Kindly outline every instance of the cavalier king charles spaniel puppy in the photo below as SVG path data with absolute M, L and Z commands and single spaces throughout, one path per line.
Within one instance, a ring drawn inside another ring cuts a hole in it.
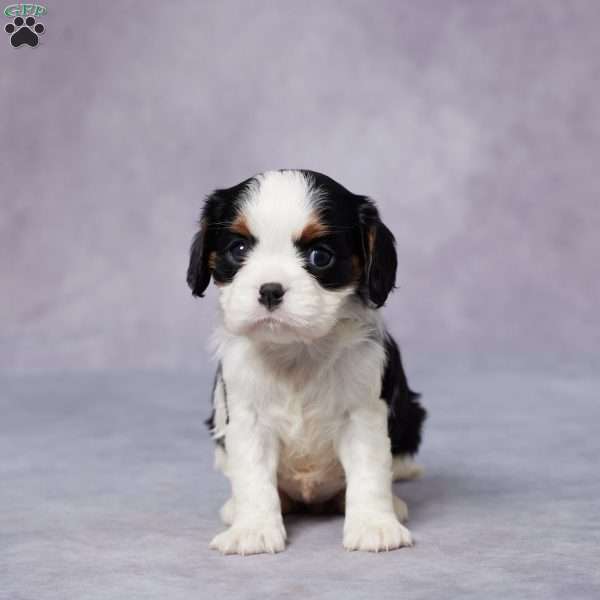
M 213 412 L 207 423 L 216 442 L 215 464 L 230 479 L 232 494 L 220 511 L 227 529 L 212 539 L 211 547 L 225 554 L 250 554 L 283 551 L 287 539 L 282 514 L 302 509 L 344 511 L 343 545 L 347 550 L 382 551 L 412 545 L 411 533 L 401 522 L 407 518 L 407 505 L 393 494 L 392 480 L 416 477 L 420 469 L 411 461 L 419 446 L 425 412 L 408 386 L 398 347 L 385 327 L 379 310 L 394 287 L 397 263 L 394 236 L 381 220 L 373 200 L 352 193 L 326 175 L 306 170 L 280 170 L 261 173 L 231 188 L 217 190 L 207 198 L 191 248 L 187 281 L 194 295 L 202 297 L 212 277 L 219 291 L 220 321 L 215 334 L 216 353 L 219 361 L 212 394 Z

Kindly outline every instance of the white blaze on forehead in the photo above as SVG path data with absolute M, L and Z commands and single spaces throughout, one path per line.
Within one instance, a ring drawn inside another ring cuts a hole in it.
M 311 175 L 296 171 L 270 171 L 255 177 L 244 193 L 234 225 L 242 235 L 248 231 L 257 241 L 230 283 L 220 288 L 220 302 L 223 312 L 225 328 L 235 335 L 249 336 L 261 341 L 283 344 L 317 339 L 326 335 L 335 325 L 347 298 L 354 291 L 352 286 L 337 290 L 325 289 L 306 268 L 305 260 L 294 244 L 308 225 L 314 230 L 319 223 L 319 205 L 325 198 L 318 188 L 313 190 L 315 184 Z M 268 311 L 259 301 L 259 290 L 262 285 L 271 282 L 282 284 L 286 296 L 277 311 L 275 322 L 265 322 Z
M 247 199 L 242 207 L 241 212 L 251 233 L 258 239 L 261 246 L 279 246 L 299 237 L 305 226 L 315 218 L 315 203 L 318 193 L 312 189 L 312 182 L 305 177 L 300 171 L 270 171 L 257 176 L 258 184 L 249 191 Z

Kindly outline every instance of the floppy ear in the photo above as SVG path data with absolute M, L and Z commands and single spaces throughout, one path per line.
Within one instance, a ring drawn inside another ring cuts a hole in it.
M 190 260 L 187 275 L 187 282 L 194 296 L 202 297 L 209 283 L 213 270 L 211 256 L 216 249 L 223 226 L 231 220 L 231 215 L 235 213 L 235 209 L 238 198 L 245 192 L 254 181 L 253 177 L 230 188 L 216 190 L 206 198 L 199 223 L 200 228 L 193 239 L 190 251 Z
M 360 217 L 362 232 L 362 241 L 364 257 L 364 283 L 369 300 L 377 308 L 383 306 L 389 294 L 395 287 L 397 264 L 397 257 L 394 236 L 380 219 L 378 211 L 372 201 L 365 199 L 365 203 L 360 209 Z
M 209 262 L 209 258 L 208 241 L 209 237 L 208 226 L 206 215 L 201 218 L 200 225 L 200 229 L 195 235 L 192 242 L 190 250 L 190 259 L 187 274 L 187 282 L 194 296 L 202 297 L 210 281 L 211 273 Z

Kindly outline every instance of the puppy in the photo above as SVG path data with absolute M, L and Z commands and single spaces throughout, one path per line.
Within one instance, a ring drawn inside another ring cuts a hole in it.
M 206 201 L 191 249 L 187 281 L 194 295 L 202 297 L 212 277 L 219 289 L 220 323 L 214 337 L 219 364 L 213 388 L 213 411 L 208 423 L 216 443 L 216 464 L 231 481 L 232 495 L 220 512 L 229 528 L 212 539 L 211 547 L 229 555 L 283 551 L 287 537 L 281 514 L 304 506 L 345 510 L 343 545 L 348 550 L 382 551 L 412 545 L 411 533 L 400 523 L 407 518 L 406 505 L 392 493 L 392 479 L 415 477 L 419 468 L 410 460 L 419 447 L 425 412 L 414 393 L 409 389 L 396 343 L 385 329 L 379 310 L 394 287 L 397 262 L 394 237 L 381 220 L 372 199 L 352 193 L 325 175 L 301 169 L 264 172 L 228 189 L 217 189 Z

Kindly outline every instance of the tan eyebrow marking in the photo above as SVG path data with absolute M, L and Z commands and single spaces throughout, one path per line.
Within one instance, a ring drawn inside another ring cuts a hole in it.
M 312 241 L 329 233 L 327 226 L 321 222 L 314 216 L 307 224 L 302 231 L 299 238 L 299 241 L 304 244 L 310 243 Z
M 252 237 L 245 215 L 238 215 L 231 225 L 230 230 L 243 236 L 248 238 Z

